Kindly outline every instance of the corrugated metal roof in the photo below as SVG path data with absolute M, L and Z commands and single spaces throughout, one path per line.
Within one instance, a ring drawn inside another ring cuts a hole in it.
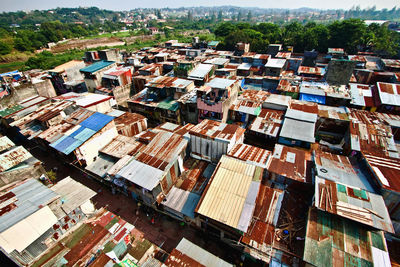
M 198 79 L 198 78 L 202 79 L 213 69 L 213 65 L 205 64 L 199 64 L 189 73 L 188 77 L 189 79 L 192 78 Z
M 105 155 L 99 154 L 93 162 L 93 163 L 86 167 L 85 169 L 99 176 L 100 177 L 105 178 L 108 170 L 117 162 L 117 160 L 107 155 Z
M 399 177 L 400 165 L 400 159 L 372 155 L 368 153 L 362 153 L 370 169 L 374 175 L 375 179 L 381 187 L 387 190 L 398 192 L 400 192 L 400 181 Z
M 276 144 L 272 156 L 269 161 L 268 166 L 268 171 L 287 178 L 302 182 L 311 182 L 311 178 L 309 175 L 309 170 L 312 156 L 310 152 L 292 147 L 284 146 L 280 144 Z
M 11 107 L 9 107 L 0 111 L 0 115 L 1 117 L 5 117 L 9 115 L 13 114 L 18 111 L 23 109 L 25 108 L 21 105 L 15 104 L 17 105 L 15 105 Z
M 22 251 L 48 231 L 51 226 L 57 222 L 57 218 L 53 213 L 47 205 L 22 220 L 13 225 L 5 231 L 1 232 L 0 237 L 0 245 L 8 254 L 14 250 L 16 250 L 21 253 Z
M 196 266 L 219 267 L 232 267 L 235 265 L 230 264 L 207 251 L 196 245 L 184 238 L 182 238 L 177 247 L 172 252 L 168 258 L 165 263 L 168 266 L 177 266 L 181 265 L 186 266 Z
M 99 152 L 115 157 L 120 159 L 126 155 L 134 155 L 138 153 L 144 146 L 144 144 L 137 141 L 133 137 L 129 137 L 121 135 L 117 135 L 112 141 L 104 146 Z
M 3 172 L 13 167 L 14 167 L 28 159 L 33 157 L 24 147 L 20 146 L 15 148 L 0 155 L 0 172 Z
M 98 71 L 115 63 L 116 62 L 110 61 L 98 61 L 100 62 L 96 62 L 84 68 L 80 69 L 81 72 L 93 73 Z
M 187 147 L 188 141 L 180 135 L 164 131 L 160 131 L 144 149 L 136 156 L 136 160 L 140 161 L 153 167 L 163 171 L 167 169 L 170 164 L 173 164 L 178 157 Z
M 252 218 L 255 205 L 256 196 L 257 196 L 263 172 L 262 168 L 258 167 L 237 159 L 223 155 L 215 171 L 197 208 L 198 213 L 234 228 L 243 232 L 247 231 Z
M 59 182 L 51 188 L 54 192 L 61 196 L 61 200 L 56 200 L 61 202 L 61 207 L 66 214 L 68 214 L 89 200 L 97 194 L 96 192 L 76 181 L 68 176 Z
M 270 58 L 265 65 L 266 68 L 283 68 L 286 62 L 286 59 L 272 58 Z
M 400 85 L 388 83 L 378 82 L 377 85 L 379 97 L 382 104 L 390 105 L 395 106 L 400 106 Z
M 130 160 L 134 158 L 132 157 L 134 156 L 126 155 L 120 159 L 112 166 L 107 170 L 107 173 L 112 176 L 118 175 L 117 174 L 125 165 L 127 165 Z
M 317 114 L 314 114 L 297 110 L 293 109 L 289 109 L 286 111 L 285 118 L 290 118 L 296 120 L 302 121 L 315 123 L 316 122 L 318 117 Z
M 2 136 L 1 138 L 0 136 L 0 152 L 4 152 L 2 151 L 7 150 L 12 147 L 16 145 L 6 136 Z
M 49 72 L 61 73 L 67 70 L 68 69 L 76 67 L 80 67 L 82 64 L 83 66 L 85 65 L 83 61 L 81 60 L 72 60 L 57 66 L 53 69 L 49 70 Z
M 227 124 L 216 121 L 206 119 L 192 128 L 191 127 L 190 133 L 191 135 L 202 136 L 208 137 L 212 139 L 217 139 L 225 141 L 229 141 L 235 138 L 238 138 L 238 134 L 240 134 L 239 128 L 241 128 L 239 126 L 231 124 Z
M 209 82 L 204 85 L 212 88 L 223 89 L 227 89 L 231 87 L 234 83 L 239 82 L 236 80 L 220 78 L 214 78 Z
M 52 201 L 59 197 L 59 195 L 51 190 L 35 179 L 29 179 L 11 188 L 5 189 L 0 196 L 0 204 L 6 207 L 10 207 L 11 211 L 0 213 L 0 232 L 2 232 L 35 212 Z
M 282 111 L 266 109 L 262 109 L 259 115 L 252 123 L 248 129 L 255 132 L 264 134 L 268 136 L 277 137 L 279 131 L 282 124 L 282 119 L 284 115 L 284 112 Z
M 200 195 L 193 193 L 192 192 L 183 190 L 174 186 L 171 189 L 162 203 L 163 205 L 181 213 L 186 216 L 191 217 L 189 218 L 194 218 L 194 211 L 200 199 Z
M 117 173 L 116 178 L 123 178 L 150 191 L 154 189 L 158 184 L 164 175 L 164 171 L 161 170 L 141 162 L 136 160 L 132 160 L 124 167 Z
M 277 223 L 281 209 L 284 194 L 283 190 L 275 188 L 271 188 L 270 186 L 261 184 L 259 193 L 257 197 L 255 210 L 251 224 L 249 227 L 249 231 L 243 235 L 241 242 L 242 242 L 264 253 L 268 253 L 269 247 L 273 244 L 275 233 L 275 227 Z
M 307 226 L 303 260 L 316 266 L 390 266 L 390 261 L 385 239 L 382 231 L 373 231 L 371 228 L 347 219 L 322 211 L 315 209 L 310 209 Z
M 315 151 L 314 160 L 316 167 L 316 173 L 319 177 L 323 178 L 328 179 L 335 182 L 344 184 L 355 187 L 361 188 L 370 192 L 375 192 L 375 191 L 369 182 L 368 178 L 356 163 L 352 161 L 347 157 L 340 155 L 332 154 L 318 150 Z
M 248 163 L 253 164 L 260 167 L 265 168 L 267 167 L 267 163 L 271 153 L 272 152 L 261 148 L 249 145 L 243 144 L 235 144 L 231 150 L 229 151 L 228 156 L 234 157 L 235 158 L 240 159 Z
M 111 121 L 115 118 L 114 117 L 97 112 L 79 124 L 83 127 L 85 127 L 95 131 L 99 131 L 101 129 Z
M 381 195 L 375 194 L 356 187 L 352 187 L 342 184 L 333 182 L 316 176 L 315 185 L 315 199 L 314 206 L 325 211 L 368 225 L 387 232 L 394 233 L 394 230 L 384 201 Z
M 299 140 L 311 143 L 315 143 L 315 123 L 297 120 L 296 120 L 289 118 L 285 118 L 285 119 L 282 126 L 281 131 L 279 136 L 282 137 L 295 140 Z

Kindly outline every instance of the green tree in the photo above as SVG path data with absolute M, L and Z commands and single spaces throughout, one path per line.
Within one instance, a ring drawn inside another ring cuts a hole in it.
M 223 13 L 221 9 L 218 14 L 218 21 L 222 21 L 223 19 Z
M 11 45 L 8 44 L 4 42 L 0 41 L 0 55 L 10 54 L 9 53 L 13 50 L 12 49 Z
M 252 14 L 250 10 L 247 15 L 247 21 L 251 21 L 252 19 Z

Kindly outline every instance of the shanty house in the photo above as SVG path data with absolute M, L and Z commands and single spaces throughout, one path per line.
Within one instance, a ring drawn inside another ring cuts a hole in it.
M 219 121 L 226 122 L 228 117 L 229 109 L 238 96 L 239 88 L 239 80 L 234 80 L 218 78 L 215 78 L 212 80 L 203 87 L 199 88 L 197 91 L 197 107 L 199 115 L 199 122 L 205 119 L 210 119 Z
M 255 202 L 259 190 L 263 172 L 263 168 L 250 164 L 238 159 L 223 155 L 216 168 L 213 175 L 202 196 L 196 210 L 202 220 L 202 227 L 215 234 L 219 235 L 221 239 L 227 238 L 235 240 L 239 239 L 242 233 L 246 233 L 249 229 L 256 203 Z M 216 201 L 219 199 L 224 201 Z
M 116 178 L 123 178 L 129 181 L 133 186 L 129 189 L 133 197 L 151 206 L 161 202 L 171 189 L 182 171 L 182 166 L 186 148 L 188 141 L 177 134 L 163 131 L 156 134 L 152 141 L 143 149 L 116 174 Z
M 208 120 L 203 120 L 202 122 L 193 127 L 190 131 L 191 156 L 198 159 L 201 159 L 215 163 L 219 161 L 222 155 L 226 154 L 236 143 L 242 143 L 244 138 L 244 129 L 243 129 L 236 125 L 221 123 L 216 121 Z
M 92 64 L 88 66 L 81 69 L 80 68 L 80 72 L 84 75 L 84 80 L 87 88 L 89 92 L 94 92 L 97 88 L 101 87 L 101 84 L 103 73 L 109 69 L 117 65 L 116 64 L 116 63 L 112 61 L 99 61 L 97 62 Z

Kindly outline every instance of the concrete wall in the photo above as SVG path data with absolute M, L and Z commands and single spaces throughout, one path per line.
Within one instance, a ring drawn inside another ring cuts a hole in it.
M 35 88 L 40 96 L 51 97 L 49 98 L 54 97 L 57 95 L 53 85 L 49 79 L 47 79 L 34 84 L 33 84 Z
M 75 150 L 76 155 L 78 160 L 84 160 L 87 166 L 94 162 L 94 158 L 98 156 L 98 151 L 107 144 L 115 137 L 118 135 L 117 129 L 116 129 L 114 121 L 112 121 L 104 127 L 101 131 L 97 133 L 88 140 L 85 143 Z

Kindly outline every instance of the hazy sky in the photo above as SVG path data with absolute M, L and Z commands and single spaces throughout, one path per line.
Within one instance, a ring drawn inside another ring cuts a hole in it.
M 307 7 L 323 9 L 349 9 L 353 6 L 359 5 L 362 8 L 371 7 L 375 5 L 377 9 L 387 8 L 390 9 L 397 5 L 400 7 L 400 0 L 277 0 L 202 0 L 95 0 L 93 1 L 81 0 L 0 0 L 0 11 L 32 10 L 35 9 L 49 9 L 59 7 L 63 7 L 96 6 L 103 9 L 120 10 L 129 10 L 134 8 L 145 7 L 155 8 L 168 7 L 172 8 L 186 6 L 203 6 L 230 5 L 248 7 L 277 8 L 292 8 Z

